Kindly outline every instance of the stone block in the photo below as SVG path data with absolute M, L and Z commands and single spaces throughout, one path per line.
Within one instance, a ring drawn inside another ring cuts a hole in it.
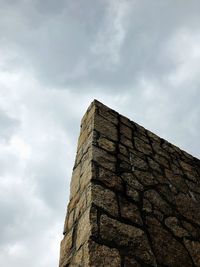
M 179 212 L 186 218 L 192 221 L 200 226 L 200 208 L 198 201 L 194 199 L 189 195 L 183 194 L 184 193 L 179 193 L 179 194 L 175 196 L 176 205 Z
M 93 159 L 98 165 L 110 170 L 114 172 L 116 168 L 116 157 L 113 155 L 109 154 L 105 151 L 95 146 L 93 146 Z
M 122 123 L 120 125 L 120 134 L 125 136 L 127 138 L 131 140 L 132 138 L 132 128 L 129 127 Z
M 64 234 L 69 231 L 72 227 L 74 223 L 74 215 L 75 209 L 74 209 L 70 212 L 68 212 L 66 217 L 65 220 L 64 228 L 63 233 Z
M 127 224 L 125 224 L 117 220 L 111 218 L 106 215 L 102 215 L 100 219 L 100 234 L 102 239 L 106 241 L 115 243 L 118 246 L 135 246 L 139 247 L 139 241 L 142 245 L 143 240 L 145 244 L 145 235 L 143 231 L 141 229 L 131 225 Z
M 124 124 L 130 128 L 134 128 L 134 123 L 132 122 L 127 118 L 122 115 L 120 115 L 120 122 Z
M 116 143 L 112 142 L 112 141 L 100 136 L 99 140 L 98 138 L 98 143 L 99 147 L 104 149 L 108 151 L 109 152 L 114 153 L 116 149 Z
M 130 156 L 129 156 L 132 166 L 134 166 L 135 169 L 143 170 L 147 171 L 145 170 L 148 170 L 149 166 L 148 168 L 148 162 L 145 160 L 139 157 L 138 157 L 136 153 L 130 153 Z
M 152 252 L 150 247 L 149 246 L 145 233 L 140 229 L 134 226 L 122 223 L 109 217 L 105 215 L 102 215 L 100 221 L 100 232 L 101 238 L 107 242 L 111 242 L 117 246 L 124 247 L 125 247 L 133 253 L 137 257 L 138 257 L 148 264 L 153 264 L 155 263 L 155 259 Z
M 94 126 L 94 130 L 95 130 L 105 137 L 110 139 L 114 141 L 117 141 L 118 139 L 118 134 L 116 125 L 111 122 L 107 121 L 106 119 L 99 115 L 96 115 L 95 117 Z
M 131 187 L 137 190 L 142 191 L 144 189 L 144 185 L 143 187 L 142 183 L 140 183 L 133 173 L 127 172 L 128 173 L 123 173 L 121 176 L 124 182 Z
M 140 196 L 139 192 L 135 189 L 131 187 L 128 185 L 126 187 L 126 195 L 132 199 L 136 202 L 138 202 L 140 200 Z
M 132 149 L 133 147 L 133 141 L 129 139 L 125 136 L 123 135 L 121 135 L 120 138 L 120 142 L 121 144 L 129 149 Z
M 136 149 L 146 155 L 152 155 L 153 151 L 152 153 L 152 149 L 150 145 L 146 143 L 142 140 L 136 137 L 134 137 L 134 142 Z
M 75 207 L 74 212 L 74 221 L 76 221 L 85 211 L 88 207 L 89 204 L 87 203 L 87 199 L 90 194 L 91 194 L 91 189 L 89 185 L 83 192 L 81 192 L 80 197 Z
M 171 233 L 165 230 L 159 222 L 159 221 L 152 217 L 147 217 L 147 221 L 148 229 L 151 238 L 153 249 L 154 250 L 158 265 L 165 266 L 189 266 L 187 267 L 193 266 L 193 265 L 189 256 L 186 250 L 182 244 L 176 239 L 175 239 Z
M 176 217 L 167 217 L 165 220 L 165 224 L 174 234 L 176 236 L 180 238 L 184 237 L 188 237 L 189 236 L 188 231 L 184 229 L 184 228 L 180 226 L 180 223 Z
M 123 146 L 125 145 L 119 144 L 118 148 L 119 146 L 119 152 L 124 155 L 128 157 L 129 157 L 129 152 L 127 148 L 128 147 Z
M 114 191 L 118 191 L 122 192 L 124 189 L 124 185 L 123 181 L 121 177 L 108 170 L 101 167 L 99 167 L 99 175 L 98 180 L 102 182 L 105 186 L 114 190 Z
M 200 241 L 196 241 L 190 240 L 185 239 L 184 242 L 184 243 L 188 250 L 190 254 L 193 259 L 194 263 L 196 267 L 200 267 Z
M 138 263 L 134 258 L 135 257 L 127 256 L 126 255 L 124 262 L 124 267 L 142 267 L 141 264 Z
M 81 172 L 81 166 L 80 164 L 73 170 L 70 186 L 70 199 L 74 197 L 77 193 L 79 189 L 79 185 Z
M 88 238 L 91 234 L 90 216 L 90 208 L 88 208 L 82 215 L 79 220 L 77 225 L 76 236 L 75 234 L 76 240 L 75 239 L 76 244 L 76 250 L 78 250 L 88 239 Z
M 154 185 L 158 184 L 158 181 L 157 181 L 152 173 L 153 172 L 145 171 L 135 170 L 133 173 L 133 174 L 142 185 L 147 186 Z
M 66 260 L 70 253 L 70 251 L 72 248 L 72 243 L 73 245 L 72 241 L 73 229 L 71 229 L 71 231 L 66 234 L 61 242 L 60 251 L 60 264 L 62 267 L 63 262 Z
M 141 218 L 140 213 L 137 206 L 123 197 L 119 197 L 119 201 L 120 213 L 121 217 L 134 223 L 135 224 L 142 225 L 143 223 Z
M 116 248 L 111 248 L 107 246 L 98 244 L 93 241 L 90 240 L 89 243 L 89 250 L 91 251 L 90 256 L 89 266 L 94 267 L 107 267 L 105 266 L 114 267 L 121 267 L 121 260 L 119 252 Z
M 114 216 L 118 216 L 118 206 L 116 197 L 114 192 L 99 185 L 92 184 L 92 203 L 108 212 L 109 213 Z
M 185 180 L 182 175 L 178 175 L 173 173 L 171 170 L 165 169 L 165 173 L 167 180 L 171 183 L 169 184 L 176 186 L 174 187 L 178 189 L 178 191 L 186 193 L 188 192 L 188 187 Z
M 116 126 L 118 123 L 118 113 L 115 111 L 109 108 L 101 103 L 97 101 L 96 100 L 96 104 L 95 102 L 97 108 L 98 114 L 105 118 L 106 120 L 115 124 Z
M 168 215 L 172 214 L 172 210 L 170 206 L 162 197 L 156 190 L 150 189 L 151 190 L 147 190 L 144 194 L 144 197 L 153 205 L 155 209 L 162 212 L 163 214 Z
M 162 173 L 161 167 L 160 166 L 156 161 L 151 158 L 148 157 L 148 163 L 151 169 L 157 172 L 158 173 Z

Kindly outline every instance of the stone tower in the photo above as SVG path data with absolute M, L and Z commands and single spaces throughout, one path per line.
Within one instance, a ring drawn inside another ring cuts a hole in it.
M 70 196 L 64 228 L 64 237 L 61 244 L 59 267 L 141 267 L 145 266 L 176 267 L 189 267 L 200 266 L 200 161 L 154 134 L 95 100 L 88 109 L 81 122 L 81 129 L 71 183 Z

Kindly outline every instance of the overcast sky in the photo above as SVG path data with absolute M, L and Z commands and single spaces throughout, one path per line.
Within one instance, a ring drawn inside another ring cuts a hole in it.
M 112 0 L 0 0 L 0 227 L 1 231 L 0 246 L 0 267 L 54 267 L 58 265 L 59 249 L 69 192 L 69 185 L 79 131 L 80 121 L 90 102 L 95 98 L 197 157 L 200 157 L 200 10 L 200 0 Z

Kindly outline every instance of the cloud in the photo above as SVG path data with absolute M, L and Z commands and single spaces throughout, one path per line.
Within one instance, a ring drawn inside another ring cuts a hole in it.
M 187 2 L 180 1 L 154 2 L 145 0 L 139 1 L 120 0 L 84 1 L 42 1 L 2 0 L 0 12 L 0 29 L 1 33 L 0 52 L 1 61 L 0 67 L 0 189 L 2 193 L 0 197 L 1 226 L 2 236 L 0 243 L 0 265 L 8 267 L 12 266 L 49 267 L 58 265 L 59 243 L 62 237 L 62 231 L 69 193 L 69 185 L 75 156 L 81 118 L 91 101 L 95 98 L 198 157 L 200 144 L 199 137 L 200 128 L 199 123 L 200 109 L 199 105 L 200 33 L 199 2 L 194 0 Z
M 17 129 L 19 125 L 19 121 L 13 117 L 9 116 L 5 111 L 1 110 L 0 111 L 0 139 L 3 141 L 8 141 L 9 139 L 12 135 Z
M 199 18 L 198 13 L 199 3 L 193 0 L 183 5 L 181 1 L 173 1 L 154 3 L 144 0 L 139 2 L 135 1 L 89 1 L 59 1 L 59 3 L 42 1 L 19 1 L 15 3 L 6 3 L 1 18 L 0 28 L 3 33 L 2 49 L 14 50 L 12 62 L 16 68 L 22 67 L 29 68 L 36 78 L 50 87 L 71 88 L 75 90 L 81 86 L 86 91 L 95 91 L 100 86 L 110 91 L 120 91 L 122 87 L 127 90 L 135 84 L 140 76 L 153 77 L 158 79 L 163 77 L 174 65 L 173 59 L 163 54 L 163 46 L 181 29 L 185 27 L 190 31 L 199 25 Z

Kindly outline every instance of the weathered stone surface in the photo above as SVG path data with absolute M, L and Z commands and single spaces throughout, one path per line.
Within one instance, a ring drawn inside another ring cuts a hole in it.
M 197 185 L 199 182 L 199 174 L 195 171 L 193 172 L 185 172 L 184 174 L 186 178 L 187 176 L 187 179 L 192 181 L 196 183 Z M 199 172 L 200 174 L 200 171 Z
M 124 155 L 128 157 L 129 156 L 129 152 L 126 146 L 125 146 L 121 144 L 118 145 L 119 149 L 119 152 Z
M 116 126 L 118 123 L 118 113 L 115 111 L 109 108 L 96 100 L 95 101 L 95 105 L 97 109 L 99 114 L 103 117 L 110 122 L 114 123 Z
M 85 172 L 86 174 L 89 168 L 90 170 L 91 165 L 91 161 L 93 156 L 92 145 L 88 150 L 86 154 L 85 153 L 81 161 L 81 170 L 80 174 L 81 176 L 85 174 Z
M 126 187 L 126 192 L 127 196 L 134 200 L 134 201 L 138 202 L 140 200 L 140 196 L 139 192 L 135 189 L 131 187 L 128 185 Z
M 100 137 L 98 141 L 99 148 L 100 147 L 106 150 L 107 150 L 107 151 L 112 153 L 115 152 L 116 148 L 116 144 L 113 142 L 103 137 Z
M 196 186 L 197 183 L 193 182 L 194 181 L 189 181 L 185 179 L 187 181 L 185 181 L 188 187 L 189 192 L 191 189 L 192 192 L 196 192 L 196 193 L 200 194 L 200 187 Z
M 180 224 L 180 223 L 176 217 L 169 217 L 165 219 L 165 223 L 168 228 L 170 228 L 174 234 L 174 235 L 179 237 L 182 238 L 180 237 L 185 237 L 189 236 L 188 231 L 181 227 Z
M 79 189 L 79 185 L 81 172 L 81 164 L 80 164 L 73 170 L 70 186 L 70 199 L 75 196 Z
M 133 258 L 129 257 L 125 257 L 124 266 L 125 267 L 141 267 L 141 265 Z
M 102 150 L 99 148 L 94 146 L 93 149 L 93 160 L 98 164 L 103 167 L 108 169 L 114 172 L 116 168 L 116 157 L 112 155 L 107 153 L 106 151 Z
M 177 266 L 189 266 L 187 267 L 193 266 L 189 256 L 183 245 L 176 240 L 169 232 L 165 230 L 159 222 L 155 218 L 147 217 L 147 223 L 149 232 L 151 237 L 153 249 L 158 263 L 159 264 L 166 266 L 172 266 L 170 267 Z
M 146 143 L 142 140 L 136 137 L 134 137 L 134 141 L 136 149 L 141 152 L 145 154 L 146 155 L 150 155 L 152 154 L 152 150 L 150 145 Z
M 162 171 L 159 164 L 154 160 L 148 157 L 148 161 L 150 168 L 154 170 L 159 173 L 162 173 Z
M 187 193 L 188 191 L 188 187 L 183 177 L 183 176 L 175 174 L 171 171 L 167 169 L 165 169 L 165 173 L 166 177 L 171 184 L 175 186 L 178 190 L 178 191 Z
M 146 238 L 144 232 L 139 228 L 127 224 L 125 225 L 117 220 L 110 218 L 106 215 L 102 215 L 100 221 L 100 234 L 102 238 L 102 239 L 113 242 L 118 246 L 118 245 L 123 246 L 135 246 L 140 247 L 140 243 L 145 242 Z
M 90 198 L 91 190 L 89 186 L 88 187 L 85 191 L 82 192 L 74 210 L 74 221 L 76 221 L 86 209 L 88 205 L 87 200 L 89 203 Z
M 120 122 L 131 128 L 135 127 L 134 126 L 134 125 L 128 118 L 123 116 L 124 115 L 120 115 Z
M 151 172 L 147 171 L 141 171 L 135 170 L 133 173 L 137 178 L 140 183 L 145 186 L 154 185 L 158 184 L 157 180 L 155 178 Z
M 89 185 L 94 174 L 94 170 L 92 166 L 91 165 L 91 160 L 88 164 L 88 168 L 84 170 L 85 171 L 81 174 L 79 182 L 80 186 L 79 189 L 80 187 L 80 192 L 83 192 L 88 185 L 88 183 Z
M 154 208 L 155 208 L 160 211 L 164 214 L 168 215 L 171 214 L 172 214 L 172 210 L 170 206 L 168 204 L 161 196 L 157 191 L 153 190 L 149 190 L 144 193 L 144 197 L 152 204 L 153 204 Z
M 81 123 L 81 129 L 74 168 L 71 181 L 70 198 L 64 228 L 64 237 L 61 244 L 59 267 L 97 267 L 101 266 L 122 267 L 139 267 L 146 266 L 157 267 L 161 266 L 170 267 L 200 267 L 200 161 L 154 134 L 105 106 L 98 101 L 94 101 L 89 108 Z
M 187 230 L 188 234 L 196 240 L 200 240 L 200 228 L 198 228 L 190 223 L 186 221 L 182 220 L 182 224 L 185 229 Z
M 94 130 L 98 131 L 99 133 L 108 138 L 114 141 L 117 141 L 118 137 L 117 129 L 116 125 L 97 114 L 95 117 L 94 124 Z
M 121 260 L 120 255 L 118 250 L 114 248 L 110 248 L 104 245 L 101 245 L 96 243 L 92 241 L 89 241 L 89 250 L 91 250 L 93 252 L 90 257 L 89 266 L 93 267 L 97 266 L 102 267 L 108 266 L 111 267 L 121 267 Z
M 144 189 L 143 185 L 139 182 L 133 174 L 134 173 L 125 173 L 121 175 L 121 176 L 123 180 L 124 181 L 131 187 L 137 190 L 141 190 L 140 191 Z
M 144 170 L 144 171 L 148 170 L 148 165 L 147 161 L 146 161 L 143 159 L 137 156 L 136 153 L 130 153 L 130 157 L 129 155 L 130 161 L 132 165 L 136 169 Z
M 186 240 L 184 242 L 190 254 L 193 259 L 195 266 L 200 267 L 200 241 L 196 241 L 188 240 L 184 239 Z
M 124 186 L 123 181 L 121 177 L 106 169 L 99 167 L 99 175 L 98 179 L 104 184 L 105 184 L 105 186 L 117 191 L 122 191 L 124 190 Z
M 65 219 L 65 221 L 63 233 L 64 234 L 72 228 L 74 221 L 74 216 L 75 210 L 74 208 L 71 212 L 67 213 L 67 215 Z
M 147 136 L 148 134 L 149 138 L 154 140 L 155 143 L 156 141 L 159 145 L 161 141 L 161 138 L 155 134 L 150 131 L 147 131 Z
M 142 140 L 146 143 L 148 144 L 149 143 L 149 139 L 147 135 L 146 136 L 146 131 L 144 127 L 141 126 L 136 123 L 134 123 L 134 127 L 135 131 L 134 132 L 134 136 L 137 137 Z
M 143 210 L 148 213 L 152 212 L 152 205 L 149 200 L 148 200 L 144 198 L 143 201 Z
M 177 175 L 183 175 L 183 171 L 182 170 L 178 164 L 174 159 L 170 164 L 172 172 Z
M 140 213 L 137 206 L 126 199 L 122 197 L 120 197 L 119 200 L 120 211 L 121 217 L 131 221 L 132 222 L 136 224 L 142 225 L 143 224 L 142 221 L 140 214 Z
M 164 167 L 165 168 L 169 169 L 170 168 L 168 159 L 167 159 L 164 157 L 160 155 L 156 154 L 154 157 L 155 161 L 156 161 L 160 164 L 159 165 Z
M 192 166 L 186 162 L 185 162 L 181 160 L 180 163 L 181 166 L 185 172 L 189 172 L 193 173 L 194 171 L 194 170 L 193 166 Z
M 81 267 L 83 266 L 82 263 L 84 261 L 83 254 L 83 247 L 80 247 L 77 251 L 73 256 L 71 260 L 69 261 L 71 262 L 70 266 L 72 267 L 75 266 L 73 267 L 77 266 L 75 267 Z M 66 266 L 65 264 L 64 266 Z
M 161 184 L 158 184 L 156 187 L 157 190 L 160 194 L 163 199 L 171 205 L 173 206 L 175 203 L 175 197 L 174 192 L 172 192 L 171 188 L 171 184 L 165 183 Z M 175 194 L 177 193 L 176 191 Z
M 95 99 L 90 105 L 87 110 L 86 112 L 81 120 L 81 134 L 84 131 L 87 126 L 89 122 L 90 121 L 94 119 L 94 116 L 97 111 L 97 106 L 95 104 Z
M 144 232 L 140 229 L 133 226 L 132 225 L 124 224 L 116 220 L 112 219 L 105 215 L 102 215 L 100 221 L 100 234 L 102 239 L 106 241 L 111 242 L 117 246 L 125 246 L 129 250 L 132 252 L 134 248 L 134 254 L 145 262 L 151 264 L 155 263 L 155 259 L 151 250 Z
M 163 163 L 165 162 L 164 159 L 166 159 L 170 160 L 170 157 L 168 152 L 161 147 L 161 145 L 160 145 L 156 142 L 152 142 L 152 147 L 155 154 L 155 158 L 156 156 L 158 161 L 160 160 L 158 159 L 163 159 Z
M 197 202 L 188 195 L 181 193 L 176 196 L 175 197 L 177 208 L 180 213 L 184 216 L 190 220 L 191 220 L 196 223 L 200 226 L 200 207 L 198 202 Z
M 91 233 L 90 216 L 90 209 L 87 209 L 80 218 L 78 223 L 75 236 L 76 236 L 76 249 L 79 249 L 87 240 Z
M 120 134 L 124 135 L 125 137 L 131 140 L 132 138 L 132 129 L 131 128 L 126 126 L 125 124 L 121 123 L 120 126 Z
M 93 126 L 92 128 L 93 122 L 93 118 L 89 120 L 85 123 L 85 124 L 82 130 L 81 131 L 78 141 L 78 151 L 80 147 L 81 148 L 83 149 L 86 145 L 87 147 L 89 143 L 90 144 L 93 138 Z
M 92 206 L 90 212 L 90 216 L 89 216 L 91 228 L 91 236 L 95 238 L 98 238 L 99 236 L 99 227 L 98 223 L 99 219 L 99 214 L 98 216 L 99 212 L 98 207 L 97 207 L 92 204 Z
M 92 185 L 92 200 L 95 205 L 103 209 L 108 212 L 114 216 L 118 216 L 118 206 L 116 198 L 115 193 L 108 189 L 106 189 L 99 185 Z
M 133 148 L 133 142 L 129 139 L 123 135 L 122 136 L 121 134 L 120 139 L 121 144 L 125 146 L 130 149 L 131 148 Z
M 60 251 L 60 266 L 62 266 L 63 262 L 66 260 L 70 253 L 70 251 L 72 247 L 72 239 L 73 229 L 67 234 L 66 234 L 61 242 Z

